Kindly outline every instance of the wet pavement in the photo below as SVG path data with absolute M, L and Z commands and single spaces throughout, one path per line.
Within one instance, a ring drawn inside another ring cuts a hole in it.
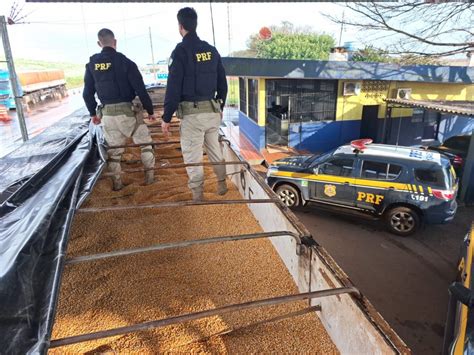
M 46 128 L 84 106 L 82 94 L 79 90 L 69 90 L 69 97 L 59 101 L 50 102 L 37 107 L 29 113 L 25 113 L 25 119 L 29 136 L 31 138 L 43 132 Z M 19 124 L 15 110 L 11 110 L 9 114 L 12 119 L 9 123 L 0 121 L 0 158 L 17 148 L 23 143 Z

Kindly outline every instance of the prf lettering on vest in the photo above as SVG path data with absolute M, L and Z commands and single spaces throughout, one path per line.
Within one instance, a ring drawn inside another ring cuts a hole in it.
M 210 61 L 211 59 L 211 52 L 204 52 L 200 53 L 196 53 L 196 56 L 197 62 L 206 61 Z
M 367 203 L 378 205 L 383 201 L 384 197 L 383 195 L 377 195 L 370 193 L 362 192 L 358 192 L 357 200 L 360 201 L 364 201 Z
M 107 70 L 111 67 L 111 63 L 96 63 L 95 66 L 95 70 L 103 71 Z

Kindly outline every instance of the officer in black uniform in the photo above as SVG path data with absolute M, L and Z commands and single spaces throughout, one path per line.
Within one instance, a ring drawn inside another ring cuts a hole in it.
M 143 120 L 142 105 L 148 113 L 148 119 L 155 120 L 152 102 L 147 92 L 141 75 L 136 64 L 121 53 L 116 51 L 117 42 L 112 31 L 108 29 L 101 29 L 98 34 L 98 45 L 102 48 L 101 52 L 90 57 L 90 61 L 86 66 L 83 97 L 94 124 L 101 124 L 104 129 L 105 140 L 109 146 L 125 145 L 127 138 L 132 137 L 135 144 L 149 143 L 152 141 L 149 131 Z M 124 148 L 108 149 L 108 169 L 114 174 L 112 178 L 114 190 L 120 190 L 123 186 L 120 173 L 121 169 L 120 163 Z M 141 158 L 146 170 L 145 177 L 145 184 L 151 184 L 154 180 L 154 170 L 155 160 L 152 145 L 141 146 Z M 96 92 L 102 106 L 98 109 L 95 97 Z M 138 94 L 141 104 L 131 104 Z
M 162 130 L 165 135 L 169 135 L 169 124 L 175 111 L 181 120 L 181 147 L 185 163 L 197 163 L 202 161 L 203 151 L 203 144 L 211 162 L 223 162 L 222 150 L 218 138 L 218 132 L 227 93 L 227 83 L 224 68 L 219 54 L 216 48 L 201 40 L 196 33 L 197 21 L 197 14 L 193 8 L 182 8 L 177 15 L 180 33 L 183 38 L 182 42 L 177 45 L 170 58 L 168 79 L 162 119 Z M 192 192 L 194 200 L 202 200 L 204 176 L 203 167 L 186 167 L 189 178 L 188 185 Z M 225 166 L 213 166 L 218 179 L 217 194 L 224 195 L 227 191 Z

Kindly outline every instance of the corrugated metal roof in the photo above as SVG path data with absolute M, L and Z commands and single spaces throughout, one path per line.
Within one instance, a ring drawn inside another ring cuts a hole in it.
M 354 80 L 377 80 L 423 82 L 452 83 L 459 83 L 472 84 L 474 80 L 474 67 L 419 65 L 403 66 L 394 64 L 382 63 L 328 61 L 302 60 L 289 60 L 246 58 L 224 57 L 223 62 L 227 75 L 236 76 L 279 78 L 335 79 Z
M 183 3 L 182 1 L 174 0 L 26 0 L 27 4 L 28 2 L 33 3 L 33 2 L 40 3 Z M 213 3 L 257 3 L 286 2 L 300 3 L 309 2 L 327 2 L 327 0 L 225 0 L 212 0 Z M 186 3 L 209 3 L 209 1 L 197 0 L 187 0 Z M 340 1 L 344 3 L 344 0 Z
M 440 112 L 456 114 L 461 115 L 474 117 L 474 101 L 437 101 L 417 100 L 395 99 L 386 99 L 386 103 L 396 104 L 407 107 L 414 107 L 432 110 Z

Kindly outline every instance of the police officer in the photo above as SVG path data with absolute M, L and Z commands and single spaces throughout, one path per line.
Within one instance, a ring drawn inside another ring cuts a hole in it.
M 102 48 L 101 52 L 90 57 L 90 61 L 86 66 L 83 97 L 94 124 L 99 124 L 103 126 L 105 140 L 109 146 L 123 145 L 130 136 L 136 144 L 148 143 L 152 141 L 149 131 L 143 120 L 142 106 L 147 110 L 149 120 L 155 120 L 152 102 L 147 92 L 141 75 L 136 64 L 121 53 L 116 51 L 117 42 L 112 31 L 104 28 L 98 32 L 98 45 Z M 124 148 L 108 149 L 108 169 L 113 174 L 113 190 L 117 191 L 123 188 L 120 172 L 120 163 Z M 155 159 L 152 145 L 141 146 L 141 159 L 145 168 L 145 184 L 151 184 L 154 180 L 154 173 Z M 132 104 L 137 94 L 142 105 Z M 96 93 L 101 103 L 98 109 L 94 94 Z
M 218 138 L 218 130 L 222 117 L 222 113 L 227 93 L 227 85 L 225 73 L 218 50 L 206 42 L 201 40 L 196 33 L 197 21 L 197 12 L 191 8 L 182 8 L 178 13 L 179 32 L 183 38 L 182 42 L 177 45 L 170 58 L 168 79 L 162 119 L 162 130 L 165 135 L 169 135 L 169 124 L 175 111 L 180 119 L 181 147 L 185 163 L 197 163 L 202 161 L 203 151 L 203 144 L 211 162 L 223 162 L 223 154 Z M 202 167 L 186 167 L 189 179 L 188 185 L 193 194 L 193 199 L 198 201 L 203 199 L 204 172 Z M 225 165 L 213 167 L 218 180 L 217 194 L 222 195 L 227 193 Z

